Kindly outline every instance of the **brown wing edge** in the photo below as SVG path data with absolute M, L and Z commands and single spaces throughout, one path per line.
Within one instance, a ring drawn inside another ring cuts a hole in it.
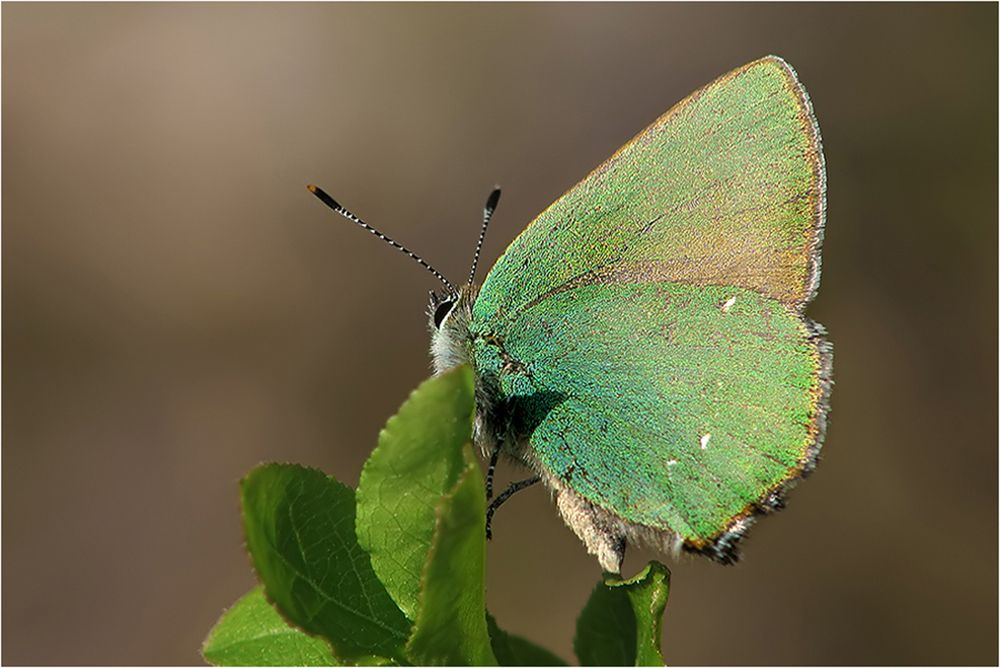
M 818 358 L 818 377 L 815 414 L 809 428 L 810 442 L 797 466 L 790 471 L 784 479 L 734 517 L 723 531 L 710 539 L 685 541 L 682 546 L 685 551 L 704 554 L 719 563 L 732 564 L 740 559 L 738 546 L 757 517 L 783 508 L 785 495 L 798 481 L 807 477 L 816 468 L 826 433 L 830 399 L 833 384 L 832 371 L 833 346 L 825 337 L 827 332 L 822 325 L 807 318 L 802 318 Z M 815 188 L 813 196 L 814 218 L 814 232 L 809 251 L 810 268 L 805 297 L 795 304 L 800 314 L 816 296 L 820 283 L 822 259 L 821 255 L 826 223 L 826 170 L 820 131 L 809 96 L 791 65 L 778 56 L 771 55 L 740 68 L 734 75 L 762 62 L 772 62 L 781 67 L 800 104 L 800 121 L 812 137 L 813 150 L 810 161 L 813 167 Z
M 791 89 L 799 101 L 799 119 L 802 127 L 808 131 L 812 139 L 812 151 L 810 157 L 814 179 L 814 190 L 812 197 L 814 227 L 809 250 L 810 266 L 808 283 L 805 287 L 805 296 L 795 303 L 800 313 L 815 297 L 819 289 L 822 263 L 821 255 L 826 223 L 826 200 L 827 180 L 825 159 L 822 147 L 822 140 L 819 127 L 809 95 L 799 80 L 796 72 L 792 66 L 779 56 L 770 55 L 746 66 L 748 68 L 758 63 L 771 62 L 776 64 L 784 71 Z
M 825 338 L 826 330 L 821 324 L 804 318 L 804 323 L 809 333 L 809 339 L 817 354 L 818 366 L 818 380 L 815 399 L 815 413 L 809 427 L 809 440 L 803 455 L 796 466 L 788 471 L 785 477 L 754 502 L 749 504 L 732 518 L 725 529 L 714 536 L 704 540 L 686 540 L 682 546 L 683 551 L 703 554 L 722 564 L 734 564 L 740 559 L 739 544 L 757 518 L 783 508 L 786 494 L 801 480 L 809 476 L 817 466 L 826 434 L 833 381 L 832 373 L 833 345 Z

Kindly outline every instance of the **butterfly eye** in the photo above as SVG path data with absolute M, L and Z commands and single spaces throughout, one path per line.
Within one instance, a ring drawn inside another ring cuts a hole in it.
M 434 314 L 434 324 L 436 328 L 440 328 L 441 324 L 454 305 L 454 301 L 450 300 L 445 300 L 436 307 Z

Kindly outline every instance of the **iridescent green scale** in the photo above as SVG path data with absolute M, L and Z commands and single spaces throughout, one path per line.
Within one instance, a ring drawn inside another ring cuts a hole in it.
M 825 192 L 824 168 L 818 130 L 808 99 L 793 70 L 781 58 L 767 57 L 729 73 L 679 103 L 548 208 L 522 232 L 493 267 L 471 305 L 466 342 L 486 401 L 484 423 L 508 424 L 496 438 L 521 441 L 503 445 L 535 469 L 556 494 L 563 517 L 610 571 L 620 566 L 622 539 L 641 539 L 703 552 L 725 563 L 736 558 L 735 546 L 755 514 L 780 507 L 782 490 L 813 467 L 824 434 L 832 355 L 821 328 L 801 314 L 818 289 Z

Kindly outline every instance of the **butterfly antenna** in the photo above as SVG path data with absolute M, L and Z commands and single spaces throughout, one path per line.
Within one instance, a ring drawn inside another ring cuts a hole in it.
M 482 247 L 489 223 L 500 199 L 501 191 L 499 187 L 496 187 L 489 196 L 484 207 L 483 223 L 477 244 L 468 283 L 472 285 L 475 276 Z
M 336 212 L 379 238 L 407 255 L 426 269 L 445 285 L 452 294 L 457 292 L 452 284 L 438 271 L 419 256 L 410 250 L 379 231 L 365 222 L 341 205 L 322 189 L 310 183 L 306 188 L 321 201 Z

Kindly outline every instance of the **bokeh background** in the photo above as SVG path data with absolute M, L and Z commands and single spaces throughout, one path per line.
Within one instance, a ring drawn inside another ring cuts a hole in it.
M 728 569 L 689 557 L 673 563 L 673 586 L 664 624 L 665 657 L 672 664 L 995 664 L 998 660 L 998 347 L 997 4 L 679 5 L 4 4 L 2 8 L 3 419 L 2 516 L 2 662 L 9 664 L 197 664 L 201 641 L 222 610 L 254 584 L 238 526 L 237 481 L 257 462 L 275 460 L 312 464 L 353 485 L 384 421 L 429 372 L 424 307 L 434 280 L 411 262 L 323 208 L 303 187 L 313 181 L 455 278 L 467 271 L 485 195 L 499 182 L 505 193 L 484 251 L 486 268 L 534 215 L 673 103 L 731 68 L 773 52 L 795 65 L 817 108 L 829 170 L 829 212 L 822 288 L 809 313 L 829 328 L 836 351 L 833 411 L 823 462 L 814 476 L 792 494 L 788 509 L 755 527 L 742 564 Z M 575 616 L 599 577 L 599 568 L 558 518 L 544 490 L 533 488 L 500 512 L 489 554 L 489 603 L 502 625 L 570 656 Z M 634 572 L 650 554 L 632 552 L 626 568 Z

